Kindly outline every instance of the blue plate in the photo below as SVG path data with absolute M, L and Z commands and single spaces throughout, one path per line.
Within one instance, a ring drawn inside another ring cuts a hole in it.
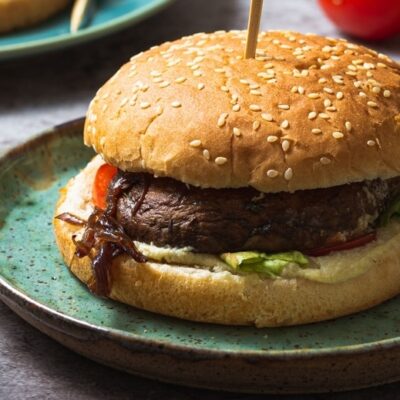
M 31 29 L 27 29 L 0 36 L 0 60 L 12 58 L 24 55 L 34 54 L 51 50 L 79 44 L 111 33 L 117 31 L 134 24 L 155 13 L 174 0 L 97 0 L 96 11 L 89 26 L 72 35 L 69 30 L 70 22 L 70 9 L 52 19 Z

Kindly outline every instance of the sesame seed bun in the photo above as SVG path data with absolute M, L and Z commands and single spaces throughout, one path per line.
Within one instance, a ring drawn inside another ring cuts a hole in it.
M 359 249 L 339 252 L 335 256 L 337 265 L 345 266 L 346 276 L 334 283 L 325 283 L 301 278 L 265 279 L 256 274 L 239 275 L 226 271 L 215 272 L 186 265 L 169 265 L 164 263 L 148 262 L 140 265 L 127 255 L 122 255 L 114 260 L 110 269 L 112 276 L 112 286 L 109 298 L 146 310 L 190 320 L 235 325 L 255 325 L 259 327 L 272 326 L 292 325 L 325 320 L 367 309 L 400 293 L 400 234 L 398 229 L 396 234 L 384 235 L 378 231 L 378 242 Z M 62 190 L 55 214 L 69 212 L 81 218 L 87 218 L 93 209 L 91 189 L 96 171 L 103 161 L 98 157 Z M 75 246 L 71 237 L 81 229 L 59 220 L 54 220 L 57 243 L 69 268 L 83 283 L 88 284 L 93 277 L 90 259 L 86 257 L 81 259 L 74 256 Z M 364 273 L 354 273 L 360 266 Z M 322 257 L 314 259 L 322 264 Z
M 265 32 L 260 34 L 256 59 L 243 60 L 245 32 L 235 31 L 198 34 L 153 48 L 132 58 L 98 92 L 89 109 L 85 129 L 85 143 L 91 146 L 111 164 L 128 171 L 146 171 L 157 176 L 167 176 L 195 186 L 219 188 L 251 186 L 263 192 L 291 191 L 327 187 L 369 179 L 395 177 L 400 173 L 400 66 L 388 57 L 347 41 L 289 32 Z
M 70 0 L 0 0 L 0 33 L 8 32 L 13 30 L 30 26 L 43 21 L 65 8 L 70 2 Z

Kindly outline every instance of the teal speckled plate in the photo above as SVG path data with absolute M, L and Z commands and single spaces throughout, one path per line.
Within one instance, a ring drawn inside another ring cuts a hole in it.
M 395 381 L 400 378 L 400 297 L 368 311 L 333 321 L 304 326 L 273 329 L 258 329 L 250 327 L 229 327 L 187 322 L 142 311 L 92 296 L 72 275 L 64 265 L 55 244 L 52 228 L 52 216 L 59 189 L 88 162 L 94 153 L 82 145 L 82 119 L 59 127 L 36 138 L 6 155 L 0 160 L 0 298 L 23 318 L 43 332 L 77 352 L 105 364 L 139 375 L 180 384 L 234 391 L 286 393 L 343 390 Z
M 44 52 L 50 50 L 57 49 L 78 44 L 113 33 L 126 27 L 132 25 L 153 14 L 174 0 L 96 0 L 96 11 L 89 26 L 72 35 L 69 30 L 70 22 L 70 9 L 47 21 L 32 28 L 22 30 L 2 35 L 0 35 L 0 60 Z

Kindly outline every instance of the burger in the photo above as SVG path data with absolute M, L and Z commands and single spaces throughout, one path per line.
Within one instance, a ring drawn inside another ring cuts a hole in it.
M 397 295 L 400 291 L 400 125 L 400 66 L 388 57 L 345 40 L 277 31 L 260 33 L 256 58 L 243 59 L 245 31 L 198 34 L 163 44 L 133 57 L 99 91 L 89 107 L 84 130 L 84 142 L 99 154 L 62 191 L 56 209 L 55 230 L 58 246 L 70 270 L 96 294 L 153 312 L 190 320 L 231 325 L 279 326 L 300 324 L 330 319 L 367 309 Z
M 18 29 L 33 26 L 51 17 L 67 7 L 71 2 L 71 0 L 0 0 L 0 34 Z

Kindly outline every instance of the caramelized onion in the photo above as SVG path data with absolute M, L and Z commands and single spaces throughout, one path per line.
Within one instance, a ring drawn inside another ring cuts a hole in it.
M 113 259 L 123 253 L 125 253 L 132 257 L 137 263 L 143 263 L 147 261 L 146 257 L 138 251 L 133 239 L 126 234 L 123 227 L 116 219 L 117 205 L 119 198 L 131 189 L 140 179 L 144 179 L 144 188 L 142 194 L 135 205 L 134 214 L 138 211 L 143 202 L 149 187 L 148 179 L 145 175 L 135 174 L 125 174 L 120 172 L 113 180 L 108 188 L 107 201 L 107 208 L 104 210 L 95 207 L 87 222 L 69 213 L 60 214 L 56 218 L 73 225 L 82 226 L 86 227 L 82 236 L 79 240 L 74 235 L 73 238 L 76 248 L 75 253 L 77 257 L 81 258 L 86 256 L 91 258 L 91 263 L 94 279 L 89 285 L 90 290 L 96 294 L 102 296 L 108 296 L 111 286 L 111 273 L 110 269 L 112 265 Z

